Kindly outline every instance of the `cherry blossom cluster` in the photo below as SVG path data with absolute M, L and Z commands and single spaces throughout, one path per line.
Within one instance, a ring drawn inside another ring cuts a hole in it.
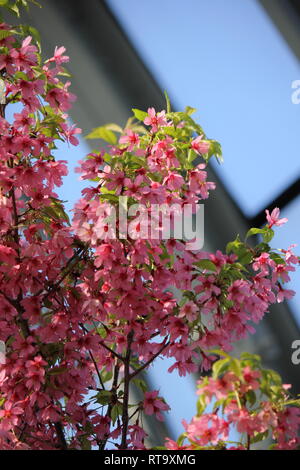
M 299 436 L 300 424 L 300 399 L 293 399 L 288 392 L 290 385 L 282 384 L 280 377 L 272 370 L 263 369 L 258 356 L 243 353 L 240 361 L 221 352 L 223 358 L 214 363 L 212 377 L 205 377 L 198 382 L 198 392 L 197 415 L 188 423 L 183 420 L 184 432 L 176 442 L 168 438 L 166 442 L 166 449 L 183 449 L 196 450 L 211 449 L 250 450 L 253 445 L 268 439 L 271 450 L 294 450 L 299 448 L 300 440 Z
M 254 332 L 252 324 L 261 320 L 271 304 L 292 296 L 293 292 L 284 288 L 281 283 L 289 280 L 289 272 L 294 270 L 299 261 L 289 248 L 284 256 L 271 251 L 267 243 L 261 243 L 252 248 L 238 239 L 228 244 L 227 253 L 190 252 L 183 240 L 152 238 L 147 224 L 142 231 L 143 217 L 131 217 L 131 232 L 126 240 L 117 238 L 109 221 L 112 215 L 112 207 L 119 204 L 121 198 L 126 198 L 128 204 L 140 203 L 150 211 L 153 204 L 160 204 L 171 208 L 174 203 L 182 207 L 188 203 L 194 204 L 200 199 L 206 199 L 214 184 L 208 181 L 204 162 L 194 167 L 192 163 L 198 152 L 205 161 L 214 143 L 205 139 L 202 132 L 187 113 L 156 112 L 151 107 L 146 114 L 134 109 L 136 116 L 151 128 L 147 132 L 140 125 L 132 124 L 122 132 L 118 145 L 111 146 L 110 153 L 103 151 L 91 154 L 81 164 L 81 177 L 97 183 L 83 191 L 84 197 L 76 205 L 73 223 L 74 231 L 83 242 L 91 244 L 95 249 L 95 270 L 91 288 L 88 281 L 81 287 L 88 289 L 90 300 L 97 282 L 105 300 L 99 308 L 98 318 L 106 324 L 113 323 L 112 335 L 106 330 L 105 343 L 120 354 L 126 350 L 127 345 L 124 339 L 133 327 L 135 340 L 132 345 L 132 350 L 140 360 L 147 361 L 162 347 L 162 355 L 173 357 L 175 361 L 169 370 L 178 369 L 181 376 L 198 370 L 197 357 L 202 357 L 202 367 L 210 369 L 212 359 L 205 354 L 205 350 L 215 346 L 230 351 L 233 342 L 246 336 L 248 332 Z M 264 229 L 252 229 L 247 236 L 262 232 L 264 237 L 272 237 L 273 231 L 267 224 Z M 275 225 L 279 225 L 279 210 L 272 211 Z M 181 292 L 182 297 L 179 302 L 173 293 L 174 289 Z M 155 342 L 153 338 L 160 336 L 165 341 Z M 195 139 L 192 133 L 201 132 Z
M 119 355 L 112 354 L 110 369 L 119 357 L 126 357 L 129 348 L 140 367 L 135 366 L 129 379 L 145 368 L 159 355 L 173 358 L 174 362 L 169 371 L 177 369 L 180 375 L 210 368 L 216 357 L 206 352 L 214 346 L 229 351 L 234 342 L 255 331 L 252 324 L 261 320 L 271 304 L 292 296 L 293 292 L 284 288 L 283 283 L 289 281 L 289 272 L 294 270 L 299 261 L 290 248 L 284 252 L 273 252 L 267 243 L 274 234 L 272 227 L 284 223 L 286 219 L 279 219 L 279 209 L 267 213 L 267 225 L 262 229 L 250 229 L 246 238 L 260 233 L 264 240 L 253 247 L 238 239 L 228 244 L 226 253 L 190 252 L 184 240 L 153 238 L 144 217 L 128 217 L 132 228 L 128 238 L 117 237 L 110 222 L 118 212 L 111 210 L 125 198 L 129 207 L 136 203 L 142 204 L 150 212 L 154 203 L 172 208 L 175 203 L 181 207 L 206 199 L 215 185 L 207 181 L 206 162 L 212 153 L 218 151 L 215 141 L 207 140 L 202 129 L 192 120 L 189 107 L 185 113 L 157 112 L 151 107 L 147 113 L 134 109 L 134 116 L 148 128 L 130 119 L 124 130 L 112 125 L 96 129 L 91 133 L 90 138 L 100 137 L 112 145 L 104 150 L 89 154 L 78 169 L 82 179 L 92 180 L 94 185 L 83 190 L 83 197 L 75 206 L 73 229 L 80 239 L 94 247 L 94 271 L 90 271 L 81 286 L 86 295 L 89 307 L 93 306 L 94 323 L 102 322 L 101 333 L 105 346 Z M 151 410 L 160 419 L 161 415 L 145 402 L 146 415 Z M 161 401 L 157 401 L 156 410 L 167 406 Z M 195 166 L 194 162 L 198 156 L 202 161 Z M 102 362 L 102 368 L 109 366 L 107 362 Z M 174 292 L 181 293 L 180 301 Z M 118 141 L 115 132 L 121 133 Z M 137 412 L 142 408 L 137 404 Z
M 86 256 L 87 248 L 74 238 L 68 223 L 68 218 L 54 188 L 62 184 L 62 177 L 67 174 L 66 161 L 55 161 L 53 154 L 56 139 L 68 141 L 72 144 L 78 144 L 76 136 L 81 130 L 68 125 L 66 111 L 74 100 L 74 96 L 68 91 L 70 82 L 63 82 L 59 79 L 67 74 L 62 65 L 69 60 L 63 47 L 56 48 L 54 56 L 42 64 L 37 45 L 30 36 L 24 37 L 15 34 L 7 24 L 1 24 L 2 38 L 0 42 L 0 75 L 5 87 L 5 100 L 1 105 L 0 130 L 0 303 L 0 339 L 6 343 L 6 363 L 0 366 L 0 400 L 1 406 L 0 449 L 47 449 L 66 448 L 66 439 L 77 448 L 81 447 L 85 427 L 92 419 L 95 426 L 95 436 L 102 432 L 101 417 L 88 410 L 83 398 L 91 387 L 95 386 L 94 367 L 87 352 L 90 338 L 81 328 L 86 320 L 84 309 L 80 307 L 76 289 L 79 275 L 77 265 Z M 22 110 L 15 113 L 11 123 L 5 118 L 6 106 L 18 102 Z
M 124 238 L 117 208 L 126 201 L 123 209 L 129 213 L 134 204 L 140 203 L 150 212 L 153 205 L 184 208 L 188 203 L 196 209 L 197 202 L 206 200 L 216 184 L 207 180 L 207 162 L 213 155 L 221 159 L 220 144 L 206 136 L 203 130 L 192 118 L 193 108 L 188 108 L 183 112 L 171 112 L 167 99 L 167 111 L 156 112 L 152 107 L 145 112 L 136 109 L 124 128 L 112 124 L 95 129 L 89 137 L 106 140 L 104 147 L 91 153 L 80 164 L 81 179 L 93 181 L 75 206 L 72 225 L 55 191 L 67 173 L 66 161 L 55 161 L 56 141 L 63 140 L 77 146 L 80 129 L 68 123 L 67 111 L 76 97 L 69 91 L 70 83 L 64 65 L 68 60 L 64 47 L 56 47 L 53 57 L 42 63 L 37 40 L 6 24 L 0 24 L 0 79 L 5 88 L 0 106 L 0 339 L 6 345 L 6 362 L 0 365 L 0 449 L 104 449 L 108 444 L 120 448 L 145 449 L 146 433 L 141 425 L 143 414 L 154 415 L 160 420 L 169 408 L 157 390 L 148 390 L 147 385 L 139 376 L 159 356 L 172 358 L 171 373 L 175 368 L 181 375 L 211 368 L 217 356 L 207 351 L 214 347 L 230 350 L 233 343 L 253 331 L 252 323 L 260 321 L 271 304 L 291 297 L 294 293 L 282 287 L 300 260 L 291 249 L 274 252 L 268 244 L 274 234 L 272 227 L 283 223 L 277 208 L 267 215 L 267 225 L 261 229 L 251 229 L 246 237 L 262 236 L 263 241 L 255 245 L 239 239 L 229 243 L 225 252 L 189 251 L 188 240 L 162 237 L 163 226 L 158 224 L 158 236 L 152 238 L 146 219 L 129 215 L 130 234 Z M 141 389 L 143 398 L 135 403 L 128 402 L 131 384 Z M 22 107 L 9 122 L 6 116 L 6 107 L 15 103 Z M 115 217 L 116 233 L 111 222 Z

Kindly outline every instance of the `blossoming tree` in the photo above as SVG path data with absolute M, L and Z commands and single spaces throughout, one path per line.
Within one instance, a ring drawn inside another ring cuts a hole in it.
M 215 184 L 207 180 L 206 164 L 213 155 L 221 159 L 221 145 L 206 137 L 202 128 L 192 119 L 193 109 L 188 107 L 184 112 L 172 112 L 168 100 L 166 111 L 156 112 L 152 107 L 146 112 L 136 109 L 124 128 L 112 124 L 95 129 L 88 137 L 104 139 L 107 145 L 91 153 L 80 164 L 81 179 L 93 182 L 83 190 L 81 199 L 75 205 L 72 224 L 55 190 L 67 173 L 66 161 L 55 161 L 56 141 L 63 140 L 77 146 L 79 129 L 68 124 L 66 113 L 75 97 L 70 93 L 68 75 L 63 66 L 68 60 L 64 47 L 55 48 L 54 56 L 42 63 L 37 30 L 27 26 L 12 27 L 4 22 L 0 26 L 0 82 L 2 95 L 0 111 L 0 339 L 6 345 L 6 358 L 0 366 L 0 449 L 105 449 L 108 445 L 122 449 L 145 449 L 146 433 L 141 424 L 142 414 L 153 415 L 160 420 L 169 408 L 157 390 L 149 390 L 139 374 L 146 371 L 157 357 L 173 358 L 169 373 L 176 369 L 180 375 L 212 370 L 212 376 L 199 380 L 197 414 L 177 442 L 167 440 L 166 447 L 174 449 L 233 448 L 249 449 L 253 443 L 272 435 L 277 449 L 297 449 L 300 418 L 297 399 L 292 399 L 276 373 L 262 368 L 258 357 L 244 354 L 240 360 L 228 356 L 234 342 L 255 331 L 252 324 L 261 320 L 271 304 L 291 297 L 293 292 L 282 287 L 300 260 L 290 249 L 277 251 L 269 247 L 274 227 L 287 221 L 279 218 L 279 209 L 267 213 L 267 223 L 262 229 L 250 229 L 244 241 L 238 237 L 227 245 L 226 253 L 189 249 L 189 240 L 162 237 L 163 225 L 158 217 L 154 236 L 147 217 L 155 206 L 183 208 L 190 204 L 196 212 L 197 201 L 207 199 Z M 15 114 L 11 123 L 6 118 L 6 108 L 14 103 L 21 103 L 22 111 Z M 137 403 L 131 402 L 130 390 L 132 385 L 141 389 L 144 398 Z M 238 443 L 228 444 L 230 426 L 235 426 L 242 437 Z M 15 13 L 27 1 L 0 2 Z M 128 220 L 127 236 L 123 230 L 120 215 L 120 200 Z M 143 217 L 131 210 L 137 203 L 146 210 Z M 247 239 L 261 234 L 261 242 L 249 244 Z

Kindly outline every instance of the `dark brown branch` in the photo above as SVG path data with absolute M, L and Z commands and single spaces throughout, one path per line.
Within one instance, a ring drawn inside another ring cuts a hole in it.
M 127 336 L 127 348 L 126 355 L 124 363 L 124 391 L 122 409 L 123 407 L 122 414 L 122 433 L 121 444 L 120 449 L 127 449 L 127 433 L 129 421 L 128 409 L 129 397 L 130 375 L 130 369 L 131 347 L 134 336 L 134 332 L 132 329 Z
M 99 344 L 107 350 L 114 356 L 121 361 L 124 362 L 124 358 L 113 350 L 106 345 L 101 341 L 99 341 Z M 80 327 L 86 332 L 88 332 L 87 328 L 81 323 L 80 322 Z
M 55 422 L 54 424 L 56 432 L 60 447 L 61 450 L 67 450 L 68 448 L 64 433 L 63 428 L 61 422 Z
M 251 438 L 249 434 L 247 434 L 247 450 L 250 450 L 251 440 Z
M 72 269 L 76 266 L 79 261 L 81 261 L 81 258 L 79 258 L 79 254 L 80 256 L 86 253 L 86 249 L 81 248 L 78 252 L 73 255 L 68 261 L 64 269 L 66 270 L 59 280 L 54 283 L 54 284 L 50 286 L 49 290 L 45 293 L 43 300 L 46 300 L 52 293 L 56 291 L 59 286 L 67 276 L 71 273 Z M 38 291 L 34 296 L 38 296 L 43 292 L 44 288 Z M 76 262 L 71 265 L 72 261 L 74 261 L 76 258 Z
M 124 362 L 124 357 L 120 355 L 106 345 L 101 341 L 98 343 L 107 350 L 113 355 L 121 361 Z
M 92 361 L 96 370 L 97 375 L 99 380 L 99 382 L 103 390 L 105 390 L 105 387 L 99 370 L 98 366 L 94 357 L 91 351 L 90 350 L 88 351 Z
M 108 406 L 106 416 L 111 419 L 111 414 L 113 406 L 114 406 L 117 401 L 117 394 L 118 382 L 120 366 L 118 362 L 117 362 L 115 366 L 113 381 L 111 391 L 111 400 Z M 108 435 L 106 438 L 102 440 L 99 446 L 99 450 L 104 450 L 108 437 Z

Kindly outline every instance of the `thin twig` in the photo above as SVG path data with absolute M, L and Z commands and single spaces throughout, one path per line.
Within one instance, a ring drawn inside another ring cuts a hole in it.
M 91 351 L 90 350 L 88 351 L 92 361 L 96 370 L 97 375 L 99 380 L 99 382 L 103 390 L 105 390 L 105 387 L 99 370 L 98 366 L 94 357 Z
M 171 343 L 165 341 L 168 339 L 166 337 L 165 339 L 162 346 L 158 351 L 158 352 L 151 357 L 145 364 L 138 369 L 137 369 L 129 375 L 130 379 L 130 380 L 141 372 L 153 362 L 156 357 L 160 355 L 163 350 Z

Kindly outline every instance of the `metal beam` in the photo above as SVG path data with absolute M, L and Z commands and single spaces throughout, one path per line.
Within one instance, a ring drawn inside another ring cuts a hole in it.
M 300 59 L 300 8 L 298 0 L 255 0 L 260 3 L 278 30 L 282 35 L 284 39 L 297 58 Z

